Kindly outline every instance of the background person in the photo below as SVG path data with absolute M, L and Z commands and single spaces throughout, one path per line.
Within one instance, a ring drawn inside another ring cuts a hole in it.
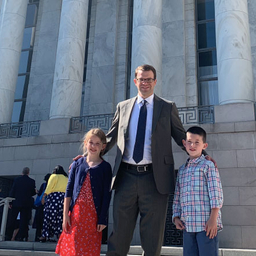
M 18 214 L 20 213 L 20 223 L 19 230 L 16 236 L 15 240 L 22 241 L 27 240 L 28 236 L 28 225 L 31 218 L 31 214 L 33 203 L 32 197 L 36 194 L 35 184 L 35 180 L 29 177 L 30 170 L 28 167 L 24 167 L 22 172 L 22 176 L 14 179 L 14 183 L 10 192 L 10 196 L 16 199 L 10 203 L 11 211 L 9 222 L 7 228 L 7 235 L 6 240 L 11 240 Z
M 44 215 L 44 205 L 42 204 L 40 205 L 35 207 L 35 214 L 33 223 L 32 227 L 36 229 L 35 240 L 36 242 L 40 241 L 39 239 L 42 235 L 42 231 Z M 47 186 L 48 181 L 51 175 L 50 173 L 49 173 L 45 175 L 44 180 L 45 182 L 41 184 L 40 188 L 37 195 L 38 196 L 40 197 L 45 190 Z
M 44 218 L 43 223 L 42 236 L 39 238 L 40 242 L 44 242 L 47 240 L 51 241 L 55 241 L 54 236 L 55 234 L 58 239 L 62 231 L 63 207 L 64 197 L 67 185 L 68 180 L 68 176 L 61 165 L 57 165 L 54 169 L 52 174 L 49 179 L 47 185 L 42 201 L 43 205 L 45 202 L 44 211 Z M 45 198 L 46 194 L 47 196 L 46 201 Z

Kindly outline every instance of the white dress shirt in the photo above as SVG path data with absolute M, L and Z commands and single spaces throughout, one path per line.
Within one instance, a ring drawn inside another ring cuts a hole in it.
M 153 117 L 153 104 L 154 94 L 144 100 L 148 101 L 147 102 L 146 107 L 147 105 L 147 117 L 146 124 L 145 139 L 144 148 L 143 159 L 138 163 L 136 163 L 133 159 L 133 151 L 135 143 L 137 131 L 138 121 L 139 117 L 140 109 L 143 104 L 144 99 L 138 95 L 132 111 L 130 120 L 129 125 L 128 137 L 125 144 L 126 145 L 122 161 L 130 164 L 139 165 L 147 164 L 152 163 L 151 148 L 152 123 Z

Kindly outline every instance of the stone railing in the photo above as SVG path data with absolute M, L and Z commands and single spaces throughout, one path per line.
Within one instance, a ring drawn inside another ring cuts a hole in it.
M 103 115 L 80 116 L 71 118 L 70 123 L 70 133 L 76 133 L 85 132 L 89 130 L 94 127 L 99 127 L 105 131 L 106 132 L 110 128 L 112 120 L 114 114 L 101 114 Z M 184 125 L 194 124 L 213 123 L 214 123 L 214 106 L 199 106 L 195 107 L 188 107 L 178 108 L 179 114 L 181 120 Z
M 15 199 L 16 198 L 5 197 L 7 198 L 0 198 L 0 207 L 4 206 L 3 207 L 3 213 L 1 223 L 0 240 L 0 241 L 4 241 L 5 239 L 5 234 L 7 221 L 8 213 L 9 203 Z
M 186 107 L 178 108 L 180 118 L 183 124 L 184 125 L 195 124 L 214 123 L 214 106 L 197 106 L 195 107 Z
M 74 117 L 70 119 L 70 128 L 69 133 L 76 133 L 85 132 L 89 130 L 94 127 L 99 127 L 106 132 L 110 128 L 114 113 L 110 114 L 105 114 L 93 115 Z M 0 124 L 0 139 L 15 138 L 30 137 L 35 136 L 39 136 L 40 128 L 40 121 L 29 121 L 31 122 L 8 123 L 4 124 Z M 198 106 L 194 107 L 186 107 L 178 108 L 181 121 L 185 125 L 193 124 L 214 123 L 214 106 Z
M 39 135 L 40 127 L 40 121 L 32 121 L 28 122 L 10 123 L 0 124 L 0 139 L 13 138 L 29 137 L 33 136 L 37 136 Z
M 95 127 L 99 127 L 106 132 L 110 128 L 114 114 L 104 114 L 100 115 L 96 115 L 84 116 L 74 117 L 70 119 L 70 133 L 77 133 L 89 131 L 90 129 Z

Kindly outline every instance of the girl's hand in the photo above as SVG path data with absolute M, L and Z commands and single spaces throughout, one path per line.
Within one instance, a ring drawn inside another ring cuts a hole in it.
M 186 229 L 185 228 L 185 227 L 182 222 L 177 216 L 175 219 L 174 217 L 174 222 L 177 229 L 182 230 Z
M 68 227 L 71 226 L 70 217 L 69 215 L 65 216 L 63 218 L 62 228 L 64 232 L 67 232 Z
M 106 225 L 98 224 L 97 227 L 97 231 L 100 232 L 106 227 Z

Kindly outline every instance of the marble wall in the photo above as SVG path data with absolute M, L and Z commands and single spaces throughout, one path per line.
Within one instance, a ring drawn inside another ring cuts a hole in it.
M 55 67 L 57 46 L 61 7 L 62 0 L 44 0 L 39 2 L 39 10 L 36 31 L 34 48 L 31 67 L 30 78 L 28 89 L 25 118 L 26 121 L 41 120 L 48 120 L 50 111 L 51 99 L 53 84 L 54 71 Z
M 157 1 L 151 0 L 134 0 L 133 13 L 132 52 L 131 74 L 132 73 L 131 79 L 130 96 L 132 97 L 137 95 L 137 89 L 135 86 L 131 86 L 135 83 L 133 82 L 135 69 L 139 66 L 145 64 L 149 64 L 154 66 L 156 70 L 157 74 L 157 85 L 155 88 L 155 92 L 159 95 L 161 95 L 162 81 L 162 15 L 162 0 Z
M 130 22 L 129 17 L 131 10 L 130 8 L 131 0 L 128 1 L 126 0 L 119 1 L 118 22 L 119 25 L 117 33 L 116 50 L 116 67 L 115 65 L 116 71 L 115 75 L 114 108 L 114 112 L 116 104 L 126 98 L 128 83 L 130 79 L 128 71 L 128 65 L 129 61 L 128 60 L 129 34 L 129 30 Z M 134 77 L 133 70 L 130 76 Z M 135 86 L 133 83 L 129 86 Z
M 162 35 L 163 33 L 162 42 L 162 49 L 163 53 L 162 64 L 162 85 L 161 96 L 169 100 L 175 101 L 178 107 L 185 106 L 186 98 L 186 76 L 185 53 L 185 18 L 184 14 L 185 6 L 185 1 L 183 0 L 178 1 L 172 0 L 163 0 L 162 17 Z
M 198 104 L 198 97 L 197 74 L 197 60 L 196 55 L 197 57 L 196 40 L 196 31 L 195 8 L 195 1 L 193 0 L 185 0 L 185 64 L 186 72 L 185 76 L 186 86 L 185 92 L 186 90 L 186 101 L 184 101 L 182 106 L 197 106 Z
M 248 0 L 248 7 L 249 21 L 250 29 L 251 47 L 252 64 L 253 70 L 253 86 L 255 93 L 255 98 L 256 96 L 256 1 L 252 0 Z
M 128 75 L 127 71 L 129 39 L 129 1 L 122 1 L 113 0 L 109 2 L 92 0 L 92 4 L 86 80 L 84 101 L 81 113 L 86 114 L 110 113 L 115 111 L 115 105 L 126 97 Z M 158 11 L 162 17 L 161 21 L 155 22 L 154 27 L 162 33 L 162 45 L 158 47 L 156 56 L 152 58 L 152 63 L 157 63 L 158 59 L 163 59 L 158 72 L 158 83 L 155 90 L 159 95 L 176 102 L 179 107 L 197 105 L 196 45 L 195 10 L 194 0 L 184 0 L 180 1 L 170 0 L 162 0 L 162 8 Z M 56 63 L 57 40 L 60 22 L 61 0 L 41 0 L 39 8 L 39 12 L 29 86 L 25 116 L 25 120 L 49 120 L 52 91 L 53 87 L 54 67 Z M 256 78 L 256 45 L 255 1 L 248 0 L 251 38 L 251 52 L 253 67 L 253 77 Z M 133 53 L 141 64 L 146 61 L 144 52 L 148 52 L 149 57 L 153 50 L 144 45 L 145 50 L 140 53 L 135 49 Z M 136 88 L 133 83 L 134 70 L 132 66 L 130 81 L 131 96 L 136 94 Z M 135 12 L 135 24 L 147 22 Z M 238 94 L 244 93 L 244 87 L 239 86 Z M 255 93 L 251 93 L 249 88 L 247 94 L 254 98 Z M 151 42 L 150 35 L 145 35 L 147 40 Z M 134 31 L 134 36 L 138 42 L 139 38 Z M 256 92 L 256 79 L 254 79 L 254 89 Z M 152 29 L 143 29 L 154 34 Z M 220 53 L 220 60 L 226 56 Z M 220 5 L 225 7 L 226 0 Z M 157 16 L 152 13 L 152 19 Z M 244 76 L 244 81 L 249 80 Z M 140 4 L 140 0 L 134 3 Z M 219 0 L 215 4 L 219 6 Z M 44 99 L 40 95 L 45 95 Z
M 88 14 L 88 0 L 63 0 L 62 2 L 60 23 L 59 30 L 57 49 L 52 93 L 51 98 L 50 119 L 63 118 L 69 118 L 80 115 L 81 103 L 82 88 L 84 68 L 84 62 Z
M 114 106 L 114 97 L 113 93 L 115 90 L 114 83 L 115 79 L 116 51 L 116 38 L 118 26 L 118 19 L 119 1 L 113 0 L 105 2 L 107 1 L 99 0 L 101 1 L 97 1 L 96 12 L 95 26 L 94 35 L 94 45 L 92 61 L 91 80 L 91 86 L 88 100 L 87 104 L 89 104 L 89 113 L 92 114 L 105 113 L 109 113 L 113 112 Z
M 19 68 L 19 63 L 22 45 L 23 35 L 24 32 L 28 0 L 17 0 L 19 1 L 11 0 L 3 0 L 1 4 L 0 21 L 0 87 L 0 123 L 10 123 L 12 115 L 13 105 L 15 94 L 17 77 Z
M 96 12 L 97 2 L 93 0 L 92 2 L 90 14 L 90 24 L 89 33 L 88 48 L 88 52 L 86 68 L 86 80 L 84 84 L 83 83 L 84 89 L 84 101 L 82 107 L 82 115 L 88 115 L 89 113 L 90 99 L 90 95 L 92 84 L 92 74 L 94 47 L 95 24 L 96 20 Z
M 250 35 L 248 17 L 248 7 L 247 0 L 215 0 L 215 13 L 216 35 L 216 44 L 218 64 L 218 78 L 219 100 L 219 104 L 254 101 L 255 97 L 253 88 L 253 84 Z

